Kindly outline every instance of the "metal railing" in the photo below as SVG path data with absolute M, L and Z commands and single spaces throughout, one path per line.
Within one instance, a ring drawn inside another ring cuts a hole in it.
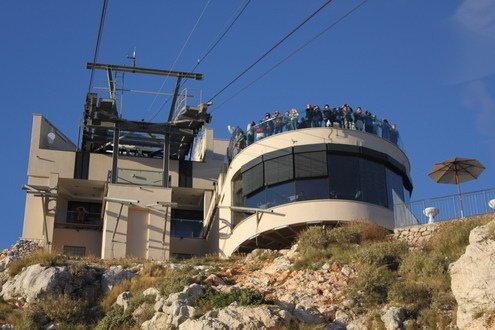
M 424 209 L 432 207 L 438 209 L 439 213 L 434 218 L 434 222 L 439 222 L 454 219 L 479 215 L 495 212 L 488 204 L 490 200 L 495 199 L 495 189 L 484 190 L 435 198 L 396 204 L 394 206 L 395 228 L 428 223 L 429 217 L 424 214 Z
M 393 130 L 389 124 L 385 124 L 384 121 L 376 117 L 373 118 L 371 124 L 363 125 L 358 125 L 353 121 L 347 122 L 342 119 L 334 122 L 332 127 L 329 120 L 322 120 L 316 123 L 313 123 L 303 116 L 292 119 L 282 115 L 280 118 L 271 118 L 266 120 L 260 121 L 244 132 L 241 128 L 237 127 L 233 130 L 227 152 L 229 161 L 245 147 L 262 139 L 271 136 L 296 129 L 317 127 L 340 128 L 344 130 L 355 130 L 364 132 L 378 136 L 398 146 L 401 150 L 405 151 L 404 145 L 397 130 Z
M 56 212 L 55 223 L 58 227 L 62 227 L 80 229 L 98 229 L 102 227 L 101 213 L 70 211 L 60 210 Z

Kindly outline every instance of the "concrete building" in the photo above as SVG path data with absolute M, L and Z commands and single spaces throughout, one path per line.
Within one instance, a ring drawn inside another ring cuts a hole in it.
M 267 137 L 239 150 L 235 137 L 230 141 L 214 138 L 213 131 L 200 124 L 186 146 L 183 139 L 171 147 L 167 162 L 157 148 L 147 139 L 136 143 L 139 136 L 121 132 L 131 129 L 128 122 L 106 126 L 100 112 L 89 117 L 100 121 L 86 138 L 87 149 L 81 150 L 40 114 L 33 117 L 27 184 L 23 187 L 27 191 L 22 238 L 37 240 L 48 249 L 71 255 L 91 255 L 103 258 L 134 257 L 153 259 L 167 259 L 171 256 L 186 257 L 210 253 L 228 256 L 236 252 L 246 252 L 258 247 L 280 249 L 291 244 L 299 230 L 313 224 L 334 225 L 348 221 L 363 220 L 372 221 L 391 230 L 394 226 L 394 205 L 409 198 L 412 189 L 409 160 L 397 144 L 375 134 L 355 130 L 321 127 L 292 130 Z M 91 106 L 100 110 L 106 106 L 104 98 L 96 102 L 92 95 Z M 99 131 L 107 126 L 114 131 L 113 136 Z M 195 117 L 205 109 L 196 109 Z
M 228 256 L 236 252 L 246 252 L 258 247 L 277 249 L 290 246 L 300 230 L 312 224 L 336 225 L 345 221 L 368 220 L 390 229 L 394 228 L 394 206 L 408 199 L 412 190 L 409 161 L 399 146 L 396 131 L 385 121 L 381 122 L 383 129 L 358 130 L 321 127 L 290 130 L 245 144 L 249 136 L 236 127 L 230 140 L 216 139 L 208 125 L 212 117 L 208 112 L 209 102 L 193 106 L 187 88 L 180 92 L 182 79 L 203 80 L 202 74 L 87 62 L 87 69 L 106 71 L 108 81 L 108 99 L 89 92 L 86 96 L 81 129 L 77 146 L 41 115 L 33 115 L 27 182 L 23 187 L 27 192 L 22 238 L 36 240 L 47 249 L 78 256 L 90 255 L 105 258 L 134 257 L 161 260 L 174 256 L 184 258 L 196 255 L 213 254 Z M 151 75 L 170 76 L 178 78 L 166 122 L 151 122 L 124 119 L 117 106 L 118 92 L 115 72 Z M 264 125 L 273 124 L 270 118 Z

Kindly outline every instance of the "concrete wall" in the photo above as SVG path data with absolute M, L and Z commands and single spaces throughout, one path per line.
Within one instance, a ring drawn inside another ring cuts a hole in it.
M 138 200 L 137 204 L 130 206 L 124 206 L 117 227 L 114 240 L 112 242 L 112 237 L 117 220 L 121 204 L 113 202 L 107 202 L 105 208 L 102 245 L 102 250 L 101 254 L 102 258 L 116 258 L 130 256 L 142 256 L 149 259 L 159 260 L 168 259 L 170 250 L 170 221 L 167 221 L 165 232 L 165 242 L 162 242 L 165 214 L 165 208 L 158 206 L 147 207 L 159 201 L 171 202 L 171 188 L 133 186 L 118 184 L 109 184 L 107 197 L 132 200 Z M 128 233 L 132 227 L 134 237 L 145 237 L 146 241 L 145 246 L 145 252 L 139 251 L 142 245 L 137 241 L 133 241 L 128 246 Z M 136 220 L 133 216 L 135 214 L 138 220 L 143 225 L 129 225 L 130 222 Z M 166 217 L 170 220 L 170 214 Z
M 101 231 L 93 230 L 75 230 L 71 229 L 55 228 L 54 233 L 54 237 L 53 250 L 59 252 L 63 252 L 63 246 L 81 246 L 86 248 L 86 256 L 91 256 L 100 257 L 101 251 L 101 244 L 102 238 Z
M 393 229 L 394 223 L 393 212 L 387 208 L 367 203 L 355 201 L 337 200 L 316 200 L 312 201 L 304 201 L 281 205 L 273 208 L 274 214 L 266 213 L 262 215 L 258 225 L 255 214 L 240 222 L 235 228 L 231 229 L 229 225 L 229 220 L 220 218 L 219 222 L 221 235 L 225 235 L 220 240 L 220 250 L 222 255 L 229 256 L 245 241 L 258 234 L 269 231 L 278 227 L 315 222 L 342 222 L 358 220 L 370 220 L 385 228 Z
M 188 255 L 192 255 L 196 256 L 205 254 L 206 250 L 206 240 L 199 238 L 190 238 L 170 237 L 170 249 L 171 253 L 181 254 Z

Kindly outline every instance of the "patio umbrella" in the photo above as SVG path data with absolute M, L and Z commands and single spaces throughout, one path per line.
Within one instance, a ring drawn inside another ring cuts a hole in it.
M 428 174 L 436 183 L 457 184 L 457 190 L 461 204 L 461 216 L 463 216 L 463 209 L 461 195 L 460 183 L 470 181 L 478 178 L 485 168 L 478 160 L 474 159 L 456 157 L 435 164 L 431 171 Z

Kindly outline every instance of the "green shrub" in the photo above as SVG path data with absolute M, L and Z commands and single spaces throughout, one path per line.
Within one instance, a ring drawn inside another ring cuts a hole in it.
M 300 233 L 298 240 L 300 256 L 293 266 L 297 269 L 308 269 L 315 270 L 320 269 L 322 265 L 330 260 L 342 263 L 347 263 L 351 262 L 359 248 L 359 244 L 367 242 L 373 242 L 385 239 L 389 232 L 388 230 L 382 228 L 375 224 L 361 221 L 354 221 L 338 227 L 331 228 L 320 226 L 313 226 Z
M 331 242 L 326 229 L 320 226 L 312 226 L 307 229 L 301 232 L 298 237 L 298 243 L 299 245 L 297 250 L 304 254 L 307 250 L 311 251 L 315 249 L 325 249 Z
M 386 241 L 384 242 L 374 242 L 365 246 L 357 252 L 356 256 L 358 261 L 370 265 L 381 266 L 385 266 L 391 270 L 397 270 L 402 260 L 407 253 L 408 252 L 408 248 L 406 243 L 399 241 Z
M 469 234 L 473 228 L 486 224 L 488 221 L 493 220 L 493 217 L 485 216 L 486 217 L 467 218 L 469 219 L 450 221 L 439 225 L 439 229 L 434 232 L 426 247 L 428 250 L 432 250 L 447 259 L 449 263 L 456 261 L 465 251 L 466 246 L 469 244 Z
M 90 312 L 90 307 L 87 301 L 80 299 L 75 299 L 65 294 L 63 295 L 52 295 L 44 297 L 43 299 L 30 305 L 29 316 L 36 323 L 40 320 L 47 319 L 54 322 L 61 323 L 90 323 L 94 322 L 94 315 Z
M 132 317 L 129 313 L 124 313 L 123 306 L 114 305 L 110 310 L 105 316 L 105 317 L 100 320 L 95 329 L 102 330 L 106 330 L 121 329 L 125 327 L 130 327 L 136 324 L 135 323 Z
M 391 287 L 389 293 L 389 299 L 390 301 L 401 305 L 407 308 L 407 309 L 412 315 L 416 315 L 420 310 L 425 308 L 429 308 L 431 303 L 432 295 L 429 287 L 425 283 L 409 281 L 396 281 Z
M 205 313 L 216 308 L 221 308 L 226 307 L 235 302 L 241 306 L 258 305 L 265 303 L 265 301 L 259 292 L 251 289 L 239 288 L 235 288 L 228 293 L 221 292 L 209 287 L 208 287 L 196 302 L 196 308 L 195 317 L 199 317 Z
M 379 267 L 373 266 L 366 266 L 358 272 L 358 276 L 353 281 L 347 289 L 348 296 L 355 301 L 357 305 L 368 306 L 374 306 L 383 304 L 387 302 L 388 294 L 391 286 L 396 279 L 396 274 L 384 266 Z
M 166 297 L 172 293 L 178 292 L 182 291 L 184 287 L 200 280 L 196 277 L 199 273 L 199 271 L 195 270 L 191 266 L 175 270 L 167 269 L 162 276 L 156 279 L 156 286 L 162 295 Z
M 36 264 L 40 264 L 47 267 L 67 265 L 67 261 L 66 257 L 50 252 L 43 250 L 39 250 L 22 258 L 18 260 L 14 261 L 8 265 L 8 272 L 10 276 L 14 276 L 21 272 L 22 268 Z

